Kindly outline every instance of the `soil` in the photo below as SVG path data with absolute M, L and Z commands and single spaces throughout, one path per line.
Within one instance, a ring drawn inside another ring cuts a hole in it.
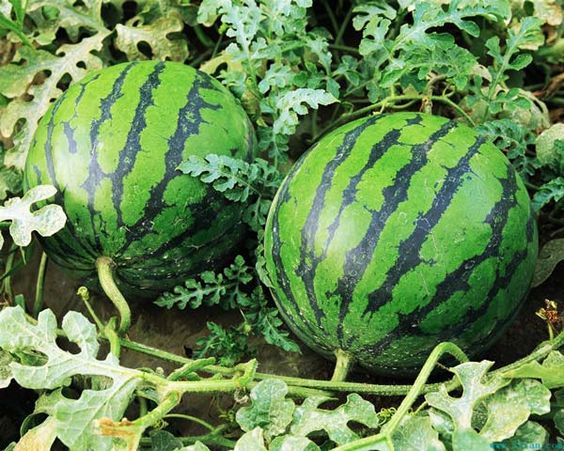
M 192 311 L 165 310 L 149 302 L 133 304 L 134 315 L 129 337 L 134 340 L 181 355 L 189 355 L 197 339 L 207 334 L 206 322 L 212 320 L 226 325 L 239 321 L 238 313 L 209 308 Z M 491 349 L 482 356 L 476 357 L 495 361 L 497 366 L 509 363 L 530 353 L 538 343 L 548 338 L 546 324 L 534 314 L 539 308 L 544 307 L 544 299 L 556 300 L 560 305 L 564 305 L 564 261 L 542 285 L 532 290 L 514 323 Z M 268 345 L 261 345 L 257 357 L 260 364 L 260 371 L 309 378 L 329 378 L 333 364 L 318 356 L 303 346 L 301 355 L 287 353 Z M 18 439 L 20 426 L 23 420 L 33 409 L 35 394 L 14 384 L 2 392 L 0 399 L 0 448 Z M 49 264 L 47 271 L 45 290 L 45 303 L 60 319 L 68 310 L 77 310 L 86 313 L 84 307 L 76 294 L 80 282 L 69 278 L 53 264 Z M 210 418 L 217 417 L 218 408 L 229 406 L 233 398 L 214 398 L 211 403 L 209 397 L 185 397 L 181 409 L 187 413 Z M 28 265 L 29 270 L 23 271 L 14 277 L 14 293 L 23 293 L 28 301 L 33 299 L 38 255 Z M 161 367 L 166 371 L 173 369 L 172 364 L 123 349 L 122 364 L 131 367 Z M 405 383 L 410 381 L 379 378 L 360 372 L 352 373 L 347 380 L 378 383 Z M 109 302 L 100 295 L 93 295 L 93 304 L 102 318 L 109 318 L 114 312 Z M 398 400 L 372 398 L 378 407 L 388 406 Z

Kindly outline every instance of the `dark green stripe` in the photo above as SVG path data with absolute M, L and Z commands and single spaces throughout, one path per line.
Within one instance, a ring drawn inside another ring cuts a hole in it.
M 343 322 L 353 298 L 353 294 L 357 284 L 362 278 L 372 258 L 383 228 L 380 224 L 385 224 L 390 216 L 396 211 L 399 205 L 407 199 L 409 188 L 411 184 L 411 178 L 423 167 L 427 164 L 427 154 L 436 142 L 445 136 L 456 126 L 456 122 L 448 121 L 432 134 L 426 142 L 412 147 L 412 159 L 397 172 L 393 184 L 384 188 L 382 192 L 384 200 L 380 209 L 371 212 L 371 219 L 366 233 L 357 246 L 346 253 L 344 264 L 344 275 L 338 280 L 334 295 L 341 296 L 340 319 L 337 333 L 341 340 L 343 339 Z
M 314 287 L 314 279 L 316 270 L 320 260 L 315 254 L 315 247 L 314 243 L 315 237 L 318 231 L 321 214 L 325 206 L 325 198 L 332 185 L 333 178 L 338 168 L 347 160 L 355 146 L 359 137 L 366 129 L 386 116 L 373 116 L 345 134 L 342 142 L 336 151 L 335 157 L 328 163 L 322 174 L 321 180 L 316 191 L 312 205 L 301 232 L 300 259 L 300 263 L 296 270 L 296 275 L 301 278 L 304 284 L 308 299 L 319 326 L 323 313 L 318 303 Z
M 121 206 L 123 196 L 125 175 L 129 174 L 134 166 L 138 154 L 142 149 L 140 142 L 142 132 L 146 126 L 145 114 L 148 108 L 153 105 L 153 95 L 154 91 L 160 84 L 159 74 L 164 70 L 164 62 L 159 62 L 143 84 L 140 89 L 140 99 L 135 111 L 134 117 L 123 149 L 119 154 L 119 158 L 117 167 L 113 173 L 109 174 L 113 184 L 112 197 L 112 201 L 117 214 L 117 228 L 124 227 L 123 216 Z
M 531 250 L 531 244 L 534 237 L 535 223 L 534 214 L 531 214 L 526 225 L 526 232 L 527 242 L 524 249 L 515 252 L 507 265 L 502 275 L 497 267 L 495 281 L 485 298 L 489 300 L 495 299 L 502 290 L 507 289 L 514 279 L 515 272 L 523 262 L 529 258 Z M 472 323 L 484 315 L 491 304 L 485 301 L 476 309 L 472 310 L 464 315 L 464 319 L 455 324 L 448 325 L 439 333 L 439 341 L 446 337 L 455 337 L 462 333 L 467 329 L 467 325 Z M 521 304 L 521 299 L 514 299 L 516 307 Z M 514 313 L 518 313 L 517 308 Z
M 484 221 L 492 230 L 492 235 L 486 247 L 482 253 L 466 259 L 454 270 L 445 276 L 444 280 L 439 284 L 433 297 L 428 304 L 413 312 L 399 317 L 399 326 L 380 341 L 367 347 L 369 351 L 378 354 L 388 347 L 392 342 L 404 336 L 411 335 L 427 335 L 423 332 L 412 327 L 418 325 L 428 314 L 436 309 L 458 291 L 469 291 L 471 287 L 468 282 L 475 269 L 483 262 L 490 258 L 499 258 L 500 250 L 503 238 L 503 231 L 509 218 L 510 210 L 517 205 L 516 195 L 518 190 L 514 169 L 508 166 L 507 178 L 499 179 L 503 190 L 499 200 L 494 205 Z M 489 302 L 483 302 L 481 307 L 461 316 L 459 323 L 452 325 L 446 324 L 440 335 L 446 337 L 455 337 L 454 331 L 461 332 L 477 319 L 483 315 L 489 306 Z M 498 268 L 498 277 L 485 299 L 491 301 L 498 292 L 501 281 Z M 505 272 L 510 280 L 513 270 Z M 530 219 L 528 226 L 528 237 L 531 223 Z M 523 258 L 516 255 L 520 263 Z M 490 297 L 493 293 L 494 297 Z
M 64 208 L 65 207 L 64 198 L 64 187 L 61 187 L 57 178 L 54 165 L 53 154 L 52 138 L 55 127 L 55 117 L 58 110 L 64 102 L 64 97 L 59 97 L 53 107 L 47 128 L 47 136 L 44 149 L 45 151 L 45 160 L 50 183 L 57 189 L 54 199 L 56 203 Z M 59 243 L 59 245 L 64 252 L 70 255 L 78 255 L 80 252 L 72 246 L 78 243 L 76 242 L 81 240 L 71 240 L 67 243 Z M 78 236 L 71 220 L 66 220 L 66 227 L 73 236 Z M 35 169 L 39 183 L 43 183 L 41 175 L 36 166 Z M 92 249 L 86 245 L 84 251 L 92 256 Z
M 291 180 L 294 175 L 300 168 L 304 162 L 309 152 L 301 156 L 291 169 L 280 187 L 277 195 L 280 200 L 274 202 L 275 207 L 272 213 L 272 245 L 271 254 L 274 264 L 275 276 L 276 284 L 280 287 L 279 292 L 281 291 L 280 298 L 287 300 L 290 305 L 279 305 L 280 310 L 288 316 L 292 316 L 289 324 L 295 323 L 297 327 L 299 325 L 307 330 L 311 337 L 317 336 L 310 321 L 299 319 L 301 307 L 292 290 L 291 283 L 281 256 L 280 226 L 279 213 L 282 205 L 290 201 L 289 185 Z M 288 313 L 293 309 L 293 314 Z M 275 296 L 275 300 L 278 301 Z
M 94 222 L 94 218 L 97 212 L 94 206 L 96 192 L 102 180 L 107 174 L 104 173 L 98 161 L 98 142 L 99 130 L 103 123 L 111 119 L 111 108 L 116 101 L 122 96 L 122 89 L 126 76 L 136 63 L 129 63 L 123 70 L 115 81 L 111 91 L 106 97 L 101 100 L 100 107 L 100 117 L 92 122 L 90 130 L 90 144 L 91 146 L 88 176 L 81 186 L 87 193 L 88 198 L 87 205 L 89 211 L 92 233 L 87 235 L 89 240 L 93 240 L 92 244 L 96 249 L 101 249 L 101 243 Z
M 201 123 L 207 123 L 202 117 L 202 109 L 219 110 L 220 106 L 206 102 L 200 94 L 200 89 L 212 89 L 213 87 L 209 80 L 198 74 L 188 92 L 186 96 L 186 102 L 179 112 L 176 130 L 168 142 L 168 149 L 164 156 L 166 169 L 164 175 L 155 186 L 151 187 L 150 196 L 143 214 L 135 224 L 127 228 L 124 245 L 116 253 L 116 257 L 125 252 L 131 243 L 143 237 L 153 231 L 152 222 L 163 210 L 166 206 L 164 194 L 170 181 L 176 177 L 186 177 L 176 169 L 183 161 L 183 154 L 186 142 L 190 137 L 199 134 Z M 182 242 L 186 237 L 185 232 L 182 239 Z
M 63 124 L 64 132 L 67 138 L 69 146 L 68 150 L 72 154 L 76 154 L 77 150 L 77 144 L 74 138 L 74 129 L 71 127 L 70 122 L 77 118 L 78 110 L 78 106 L 80 103 L 85 91 L 88 84 L 94 81 L 98 78 L 100 74 L 98 73 L 91 78 L 88 83 L 83 83 L 79 84 L 80 91 L 76 98 L 74 102 L 74 110 L 73 115 L 68 121 L 64 121 Z
M 457 192 L 464 178 L 470 170 L 470 160 L 477 154 L 485 139 L 480 136 L 454 167 L 448 169 L 442 186 L 436 195 L 431 206 L 427 212 L 417 218 L 414 231 L 410 236 L 399 244 L 398 257 L 387 273 L 384 281 L 380 287 L 368 294 L 369 302 L 364 314 L 373 312 L 392 298 L 393 289 L 404 275 L 423 262 L 420 253 L 421 247 L 428 237 L 434 227 L 438 224 Z

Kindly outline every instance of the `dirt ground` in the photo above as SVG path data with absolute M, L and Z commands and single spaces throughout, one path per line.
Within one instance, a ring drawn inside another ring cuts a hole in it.
M 220 309 L 202 309 L 194 311 L 165 310 L 148 302 L 133 304 L 133 324 L 129 335 L 131 339 L 184 356 L 195 344 L 196 340 L 207 333 L 206 322 L 212 320 L 226 325 L 238 321 L 238 313 L 225 312 Z M 544 298 L 552 299 L 564 306 L 564 261 L 544 284 L 532 290 L 516 321 L 492 348 L 480 357 L 495 361 L 497 366 L 511 362 L 529 353 L 538 343 L 547 338 L 546 324 L 535 315 L 535 311 L 544 306 Z M 311 378 L 327 378 L 331 375 L 332 365 L 303 346 L 303 355 L 289 354 L 267 345 L 260 347 L 257 357 L 260 363 L 260 371 Z M 17 440 L 19 427 L 26 415 L 33 410 L 34 393 L 12 385 L 0 393 L 0 447 L 4 447 L 13 440 Z M 80 282 L 70 279 L 54 265 L 50 264 L 47 271 L 45 291 L 45 303 L 60 319 L 67 310 L 86 311 L 75 293 Z M 14 293 L 23 293 L 28 301 L 33 298 L 37 264 L 37 255 L 26 270 L 16 276 L 14 282 Z M 210 402 L 209 397 L 194 397 L 184 400 L 183 411 L 205 417 L 213 417 L 217 414 L 218 400 Z M 172 369 L 171 365 L 144 355 L 124 350 L 122 360 L 124 366 L 137 367 L 162 367 L 166 370 Z M 107 318 L 114 313 L 109 303 L 101 296 L 94 295 L 93 304 L 102 317 Z M 392 383 L 397 381 L 379 378 L 359 372 L 350 375 L 349 380 L 379 383 Z M 378 405 L 384 400 L 375 399 Z

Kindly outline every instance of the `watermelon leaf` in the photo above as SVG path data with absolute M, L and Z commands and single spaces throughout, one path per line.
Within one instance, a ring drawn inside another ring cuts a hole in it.
M 236 445 L 233 451 L 267 451 L 265 444 L 263 432 L 261 428 L 257 427 L 257 428 L 247 432 L 241 436 Z
M 542 247 L 538 257 L 535 269 L 535 274 L 533 278 L 532 286 L 535 287 L 540 285 L 549 278 L 558 264 L 564 260 L 564 239 L 555 239 L 548 242 Z
M 564 387 L 564 356 L 558 351 L 552 351 L 544 360 L 541 364 L 535 361 L 527 363 L 515 369 L 505 373 L 505 377 L 516 378 L 532 378 L 541 379 L 544 386 L 550 389 Z
M 311 110 L 336 101 L 340 86 L 333 78 L 327 31 L 316 28 L 310 31 L 308 21 L 308 8 L 312 6 L 312 0 L 302 0 L 282 2 L 274 1 L 204 0 L 199 7 L 197 18 L 199 23 L 209 27 L 219 19 L 221 23 L 221 28 L 232 41 L 227 47 L 206 65 L 206 69 L 214 71 L 226 61 L 229 69 L 219 73 L 223 81 L 241 100 L 248 113 L 256 121 L 259 149 L 267 152 L 276 165 L 287 161 L 289 135 L 295 134 L 298 115 L 306 115 Z
M 497 442 L 514 436 L 518 428 L 527 421 L 531 414 L 541 415 L 550 412 L 550 403 L 551 391 L 538 381 L 529 379 L 524 379 L 519 381 L 515 381 L 510 385 L 498 391 L 487 399 L 485 403 L 488 411 L 488 419 L 479 434 L 490 442 Z M 511 411 L 511 415 L 504 414 Z
M 194 358 L 204 358 L 208 356 L 214 356 L 222 366 L 232 366 L 241 361 L 250 353 L 248 339 L 249 327 L 245 322 L 239 325 L 226 328 L 212 321 L 208 321 L 207 326 L 209 333 L 208 335 L 195 341 L 197 348 L 194 352 Z
M 289 399 L 285 399 L 288 392 L 287 386 L 283 381 L 272 379 L 262 381 L 253 388 L 250 393 L 251 405 L 247 407 L 243 407 L 237 411 L 236 418 L 237 423 L 241 426 L 242 430 L 248 432 L 258 427 L 262 428 L 265 439 L 270 442 L 274 436 L 282 435 L 292 421 L 295 408 L 295 403 Z
M 290 429 L 291 433 L 296 436 L 306 436 L 315 431 L 325 430 L 331 440 L 338 444 L 343 444 L 355 440 L 359 436 L 347 425 L 351 421 L 360 423 L 370 428 L 376 428 L 381 424 L 373 405 L 369 402 L 363 399 L 357 394 L 348 394 L 346 403 L 333 410 L 320 409 L 319 406 L 329 399 L 321 397 L 312 397 L 306 398 L 302 404 L 296 408 L 294 415 L 294 419 Z
M 555 406 L 556 407 L 555 411 L 554 422 L 556 427 L 564 437 L 564 390 L 560 389 L 554 393 L 556 401 Z
M 85 38 L 77 44 L 64 44 L 57 49 L 56 56 L 44 50 L 33 50 L 27 47 L 21 47 L 16 57 L 11 64 L 0 67 L 0 94 L 12 100 L 6 107 L 0 108 L 0 134 L 4 136 L 13 136 L 14 142 L 14 147 L 9 149 L 4 161 L 7 166 L 13 166 L 19 169 L 23 169 L 28 150 L 30 146 L 39 120 L 46 112 L 52 103 L 62 92 L 59 86 L 65 76 L 69 76 L 75 81 L 84 77 L 88 71 L 102 68 L 102 60 L 91 52 L 101 50 L 103 43 L 109 32 L 97 32 L 92 36 Z M 34 83 L 35 78 L 45 73 L 49 73 L 49 77 L 39 77 L 44 81 L 40 84 Z M 16 125 L 23 120 L 26 124 L 21 127 Z
M 304 115 L 308 113 L 306 105 L 313 109 L 318 109 L 320 105 L 328 105 L 338 101 L 332 94 L 320 89 L 299 88 L 293 91 L 288 92 L 280 96 L 271 97 L 271 101 L 275 103 L 279 113 L 278 117 L 273 121 L 272 129 L 274 134 L 293 135 L 299 122 L 298 115 Z
M 210 451 L 210 449 L 200 441 L 198 441 L 192 445 L 186 446 L 187 447 L 182 447 L 182 442 L 180 442 L 180 446 L 171 449 L 179 449 L 182 451 Z M 172 448 L 169 447 L 164 450 L 168 451 Z
M 275 166 L 262 159 L 258 158 L 252 163 L 222 155 L 209 154 L 204 158 L 194 155 L 190 156 L 189 160 L 182 163 L 178 168 L 182 172 L 199 178 L 204 183 L 211 184 L 213 188 L 224 195 L 229 200 L 248 204 L 243 211 L 242 219 L 257 233 L 264 227 L 271 202 L 282 179 L 282 176 Z
M 528 421 L 521 426 L 517 430 L 514 436 L 499 443 L 490 444 L 490 448 L 507 449 L 518 449 L 523 447 L 523 444 L 530 444 L 539 449 L 543 448 L 545 444 L 549 441 L 550 435 L 546 429 L 538 423 L 533 421 Z M 563 445 L 561 442 L 559 445 Z
M 164 430 L 159 430 L 152 434 L 151 435 L 151 449 L 154 451 L 166 451 L 178 449 L 183 447 L 182 441 L 169 432 Z M 193 445 L 197 447 L 197 444 Z
M 516 170 L 526 179 L 535 173 L 538 168 L 537 162 L 527 156 L 527 148 L 534 143 L 535 137 L 533 131 L 529 128 L 525 127 L 511 119 L 505 118 L 487 121 L 481 124 L 477 127 L 477 131 L 486 138 L 507 154 Z
M 557 177 L 542 185 L 536 192 L 533 197 L 532 202 L 533 208 L 538 212 L 546 205 L 553 201 L 557 204 L 557 208 L 562 209 L 563 207 L 558 208 L 558 203 L 564 198 L 564 177 Z
M 9 386 L 12 379 L 13 379 L 12 372 L 10 365 L 13 361 L 12 356 L 7 352 L 0 348 L 0 388 L 5 388 Z
M 284 451 L 288 450 L 297 451 L 320 451 L 321 449 L 313 442 L 309 439 L 305 437 L 297 437 L 290 435 L 285 435 L 280 437 L 276 437 L 270 444 L 269 451 Z
M 85 29 L 95 32 L 102 32 L 107 31 L 104 25 L 101 14 L 102 1 L 98 0 L 86 0 L 82 2 L 80 6 L 76 5 L 76 0 L 59 0 L 55 1 L 43 0 L 28 2 L 27 9 L 28 14 L 32 15 L 37 25 L 35 32 L 39 34 L 33 37 L 44 45 L 55 39 L 56 34 L 60 28 L 64 29 L 73 43 L 78 42 L 81 29 Z M 40 14 L 45 7 L 49 10 L 51 14 Z
M 490 82 L 486 95 L 481 92 L 476 93 L 478 97 L 482 96 L 485 102 L 485 109 L 484 120 L 488 119 L 491 114 L 496 114 L 506 109 L 510 111 L 518 107 L 527 109 L 531 101 L 516 88 L 508 88 L 505 83 L 508 77 L 507 71 L 512 70 L 522 70 L 532 62 L 532 56 L 520 53 L 521 50 L 535 50 L 544 43 L 544 36 L 541 30 L 542 21 L 534 17 L 525 17 L 514 30 L 510 27 L 504 49 L 502 50 L 499 37 L 493 36 L 486 42 L 487 52 L 493 59 L 493 64 L 489 66 Z
M 349 394 L 346 403 L 332 409 L 322 409 L 318 407 L 330 399 L 325 397 L 315 396 L 306 398 L 298 407 L 293 400 L 287 398 L 288 388 L 285 382 L 274 379 L 265 379 L 257 384 L 250 392 L 251 405 L 240 408 L 236 415 L 236 421 L 247 434 L 254 434 L 257 441 L 265 445 L 270 443 L 269 450 L 294 449 L 308 451 L 320 450 L 308 437 L 311 433 L 325 431 L 331 441 L 339 445 L 351 442 L 359 437 L 347 424 L 352 421 L 374 429 L 380 425 L 380 420 L 372 404 L 364 400 L 358 394 Z
M 289 333 L 280 317 L 277 309 L 270 306 L 261 286 L 256 286 L 249 297 L 247 294 L 233 297 L 226 302 L 222 301 L 231 308 L 238 308 L 243 318 L 243 322 L 238 325 L 225 329 L 220 325 L 210 321 L 207 325 L 211 335 L 200 339 L 196 343 L 199 348 L 194 355 L 198 358 L 209 356 L 217 356 L 223 364 L 232 364 L 239 361 L 251 351 L 248 342 L 248 336 L 252 333 L 256 336 L 262 336 L 267 343 L 278 347 L 286 351 L 299 353 L 300 349 L 296 342 L 290 338 Z M 232 307 L 229 302 L 236 302 Z
M 536 139 L 536 151 L 537 157 L 542 164 L 548 166 L 552 167 L 557 171 L 564 172 L 564 123 L 557 123 L 542 132 Z
M 246 314 L 246 319 L 250 321 L 254 330 L 262 335 L 267 343 L 278 347 L 288 352 L 300 353 L 300 348 L 298 344 L 289 337 L 289 333 L 284 327 L 284 323 L 280 316 L 280 313 L 276 307 L 270 307 L 264 306 L 261 308 Z
M 115 29 L 117 34 L 115 41 L 115 46 L 126 54 L 130 60 L 143 60 L 150 59 L 169 60 L 183 62 L 188 56 L 187 42 L 183 39 L 174 39 L 169 36 L 184 30 L 184 24 L 178 12 L 174 11 L 170 11 L 166 16 L 160 17 L 150 24 L 144 24 L 141 18 L 137 16 L 131 19 L 125 24 L 117 24 Z M 147 55 L 139 50 L 139 43 L 146 43 L 150 48 L 151 54 Z
M 455 374 L 455 377 L 460 381 L 463 390 L 461 397 L 457 398 L 450 397 L 443 384 L 439 391 L 428 393 L 425 398 L 429 405 L 447 414 L 453 422 L 455 430 L 471 429 L 474 410 L 481 401 L 509 383 L 510 382 L 499 377 L 484 382 L 484 377 L 494 362 L 484 361 L 481 362 L 469 362 L 458 365 L 450 370 Z
M 19 246 L 26 246 L 30 244 L 33 231 L 37 231 L 41 236 L 50 236 L 64 227 L 66 220 L 66 216 L 61 206 L 53 204 L 44 206 L 37 210 L 32 212 L 31 209 L 32 204 L 45 200 L 55 195 L 57 189 L 50 185 L 38 185 L 26 192 L 23 198 L 13 197 L 6 201 L 4 205 L 0 207 L 0 221 L 12 221 L 9 230 L 15 244 Z M 0 248 L 3 244 L 3 238 L 0 234 Z
M 239 255 L 235 259 L 233 263 L 225 268 L 221 274 L 210 271 L 201 272 L 197 278 L 188 279 L 183 286 L 176 286 L 172 292 L 166 292 L 159 296 L 155 302 L 156 305 L 170 309 L 175 306 L 183 311 L 187 307 L 194 310 L 202 305 L 209 306 L 219 304 L 226 309 L 231 309 L 237 306 L 249 305 L 248 294 L 243 291 L 242 287 L 250 283 L 253 279 L 250 267 L 246 265 L 243 257 Z
M 56 341 L 57 337 L 57 323 L 54 315 L 49 309 L 40 313 L 36 325 L 29 322 L 20 307 L 10 307 L 0 311 L 0 348 L 16 356 L 17 360 L 10 363 L 13 378 L 20 386 L 35 389 L 49 389 L 54 391 L 41 395 L 37 402 L 35 412 L 47 414 L 47 419 L 39 426 L 28 431 L 22 440 L 29 443 L 38 440 L 45 440 L 46 435 L 53 439 L 55 434 L 67 447 L 79 449 L 93 448 L 103 450 L 112 449 L 112 439 L 95 434 L 95 420 L 104 417 L 109 417 L 116 420 L 120 420 L 135 389 L 142 381 L 140 372 L 119 366 L 117 358 L 109 353 L 103 361 L 97 358 L 99 348 L 95 326 L 79 313 L 71 311 L 66 314 L 62 322 L 62 328 L 69 340 L 77 344 L 81 352 L 74 354 L 60 348 Z M 63 395 L 62 388 L 68 385 L 70 378 L 78 375 L 86 375 L 98 389 L 84 390 L 78 399 L 70 399 Z M 34 353 L 42 356 L 42 364 L 31 365 L 26 362 L 25 356 Z
M 215 190 L 224 194 L 227 199 L 237 202 L 246 202 L 251 193 L 259 194 L 258 189 L 253 186 L 259 175 L 257 166 L 252 166 L 245 161 L 222 155 L 209 154 L 204 158 L 192 154 L 187 161 L 179 165 L 178 169 L 184 173 L 199 178 L 203 182 L 207 184 L 211 184 Z
M 393 443 L 397 450 L 414 451 L 418 451 L 424 449 L 428 450 L 441 451 L 446 450 L 445 446 L 439 439 L 439 434 L 432 426 L 431 421 L 428 415 L 406 415 L 402 420 L 392 437 Z

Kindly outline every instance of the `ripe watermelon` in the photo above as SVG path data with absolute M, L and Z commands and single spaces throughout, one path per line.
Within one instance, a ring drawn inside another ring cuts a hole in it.
M 146 61 L 121 64 L 93 73 L 68 89 L 54 104 L 39 125 L 26 162 L 25 185 L 52 184 L 60 191 L 55 201 L 63 207 L 68 217 L 66 229 L 51 237 L 42 239 L 45 251 L 57 264 L 81 277 L 95 277 L 95 260 L 101 256 L 110 257 L 116 265 L 115 275 L 119 288 L 139 294 L 151 295 L 178 284 L 191 274 L 223 263 L 241 241 L 244 233 L 240 208 L 200 181 L 175 169 L 191 155 L 222 154 L 250 160 L 254 151 L 254 132 L 245 112 L 230 93 L 216 80 L 204 73 L 179 63 Z
M 525 186 L 504 155 L 470 128 L 444 118 L 421 113 L 398 113 L 363 118 L 343 126 L 324 137 L 297 162 L 281 186 L 269 213 L 265 238 L 266 267 L 273 284 L 272 293 L 288 325 L 310 347 L 326 356 L 343 353 L 370 370 L 382 374 L 411 374 L 420 367 L 433 347 L 441 341 L 453 341 L 471 355 L 481 352 L 496 339 L 514 317 L 527 293 L 532 276 L 538 249 L 536 225 Z

